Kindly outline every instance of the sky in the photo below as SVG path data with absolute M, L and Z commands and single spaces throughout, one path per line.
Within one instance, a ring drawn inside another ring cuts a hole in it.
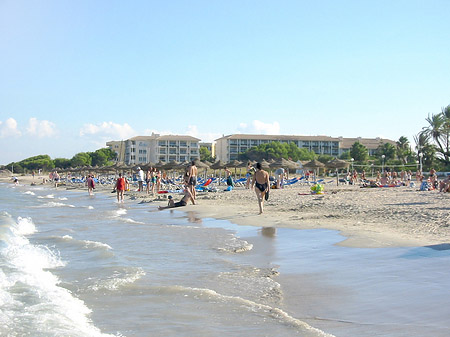
M 105 147 L 107 141 L 127 139 L 152 133 L 190 135 L 207 142 L 234 133 L 332 136 L 399 139 L 403 135 L 414 145 L 413 137 L 427 125 L 426 118 L 450 104 L 450 4 L 448 0 L 313 1 L 293 0 L 279 1 L 251 0 L 205 1 L 187 0 L 183 1 L 45 0 L 38 1 L 0 0 L 0 165 L 46 153 L 52 158 L 72 158 L 75 153 L 93 151 Z

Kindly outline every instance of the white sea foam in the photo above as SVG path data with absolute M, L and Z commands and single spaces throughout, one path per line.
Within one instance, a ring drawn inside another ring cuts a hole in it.
M 221 301 L 235 303 L 244 308 L 250 311 L 265 315 L 277 320 L 282 323 L 290 326 L 318 337 L 335 337 L 335 336 L 313 327 L 307 323 L 301 320 L 291 316 L 286 312 L 279 308 L 259 303 L 236 296 L 223 295 L 211 289 L 201 288 L 196 288 L 181 286 L 168 286 L 159 288 L 161 292 L 174 293 L 181 293 L 187 295 L 194 295 L 196 299 L 208 301 Z
M 232 236 L 225 242 L 224 242 L 222 247 L 218 247 L 217 250 L 220 251 L 230 253 L 239 253 L 249 251 L 253 249 L 253 245 L 244 240 L 238 238 L 234 236 Z
M 110 277 L 106 279 L 100 280 L 93 285 L 88 288 L 93 291 L 105 290 L 114 291 L 118 289 L 126 286 L 133 283 L 139 279 L 146 274 L 142 268 L 130 268 L 130 270 L 117 271 Z
M 65 241 L 74 243 L 89 249 L 99 249 L 112 250 L 111 246 L 105 243 L 95 241 L 87 240 L 78 240 L 69 235 L 65 235 L 61 238 Z
M 31 191 L 27 191 L 25 192 L 24 193 L 24 194 L 29 195 L 35 195 L 35 193 Z
M 45 246 L 35 246 L 24 236 L 32 233 L 34 226 L 30 218 L 19 218 L 16 223 L 7 213 L 3 212 L 0 216 L 0 304 L 2 309 L 0 313 L 0 336 L 7 336 L 16 337 L 28 335 L 30 331 L 36 331 L 38 336 L 107 336 L 94 326 L 88 317 L 90 310 L 82 301 L 72 295 L 70 291 L 59 286 L 60 280 L 49 269 L 61 267 L 65 265 L 56 252 Z
M 39 199 L 54 199 L 54 195 L 52 194 L 48 194 L 50 195 L 42 196 L 38 196 Z
M 68 198 L 66 197 L 61 197 L 57 199 L 63 201 L 68 200 Z
M 144 224 L 144 222 L 137 221 L 130 218 L 123 218 L 123 221 L 127 223 L 138 224 Z
M 49 202 L 44 204 L 43 204 L 39 206 L 35 206 L 35 208 L 43 208 L 60 207 L 68 207 L 73 208 L 76 206 L 69 204 L 67 204 L 59 202 Z

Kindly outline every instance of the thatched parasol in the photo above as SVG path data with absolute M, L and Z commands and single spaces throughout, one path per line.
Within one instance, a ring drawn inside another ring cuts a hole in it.
M 264 159 L 261 161 L 260 162 L 262 169 L 269 170 L 270 168 L 270 163 L 268 162 Z
M 314 173 L 314 174 L 316 178 L 316 172 L 315 170 L 318 169 L 325 167 L 325 165 L 321 162 L 317 160 L 313 160 L 303 165 L 304 167 L 309 168 L 314 170 Z
M 221 160 L 217 161 L 209 167 L 215 170 L 217 169 L 221 169 L 225 167 L 226 167 L 226 163 L 225 165 Z
M 348 162 L 335 158 L 327 163 L 326 166 L 330 168 L 334 168 L 336 170 L 337 184 L 338 186 L 339 184 L 339 176 L 338 169 L 346 168 L 350 165 Z
M 271 169 L 280 168 L 295 169 L 299 167 L 300 166 L 296 163 L 292 161 L 284 159 L 285 158 L 281 158 L 277 160 L 270 164 Z

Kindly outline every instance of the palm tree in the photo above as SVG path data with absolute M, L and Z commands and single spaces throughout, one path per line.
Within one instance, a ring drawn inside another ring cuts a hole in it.
M 397 142 L 396 141 L 397 149 L 396 147 L 397 157 L 404 163 L 402 164 L 407 164 L 408 158 L 409 155 L 411 151 L 409 141 L 406 137 L 402 136 L 401 136 Z
M 424 164 L 428 167 L 430 167 L 434 166 L 434 161 L 436 157 L 436 147 L 432 144 L 430 144 L 429 140 L 429 136 L 425 135 L 422 131 L 418 135 L 414 136 L 414 140 L 416 144 L 417 156 L 417 161 L 421 160 L 419 159 L 419 153 L 422 153 L 423 155 L 422 159 Z
M 446 163 L 444 164 L 450 164 L 450 158 L 449 160 L 450 152 L 450 105 L 442 109 L 441 113 L 437 114 L 433 114 L 425 120 L 429 123 L 428 127 L 424 127 L 421 134 L 428 139 L 432 139 L 437 145 L 440 154 L 441 154 L 440 159 Z

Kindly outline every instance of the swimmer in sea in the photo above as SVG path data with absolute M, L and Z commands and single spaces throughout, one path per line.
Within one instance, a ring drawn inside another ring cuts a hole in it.
M 253 174 L 252 185 L 252 189 L 255 185 L 255 192 L 257 196 L 260 211 L 259 215 L 263 213 L 263 206 L 266 193 L 268 193 L 270 186 L 269 179 L 269 175 L 267 171 L 262 170 L 262 167 L 260 163 L 256 163 L 256 171 L 254 175 Z

